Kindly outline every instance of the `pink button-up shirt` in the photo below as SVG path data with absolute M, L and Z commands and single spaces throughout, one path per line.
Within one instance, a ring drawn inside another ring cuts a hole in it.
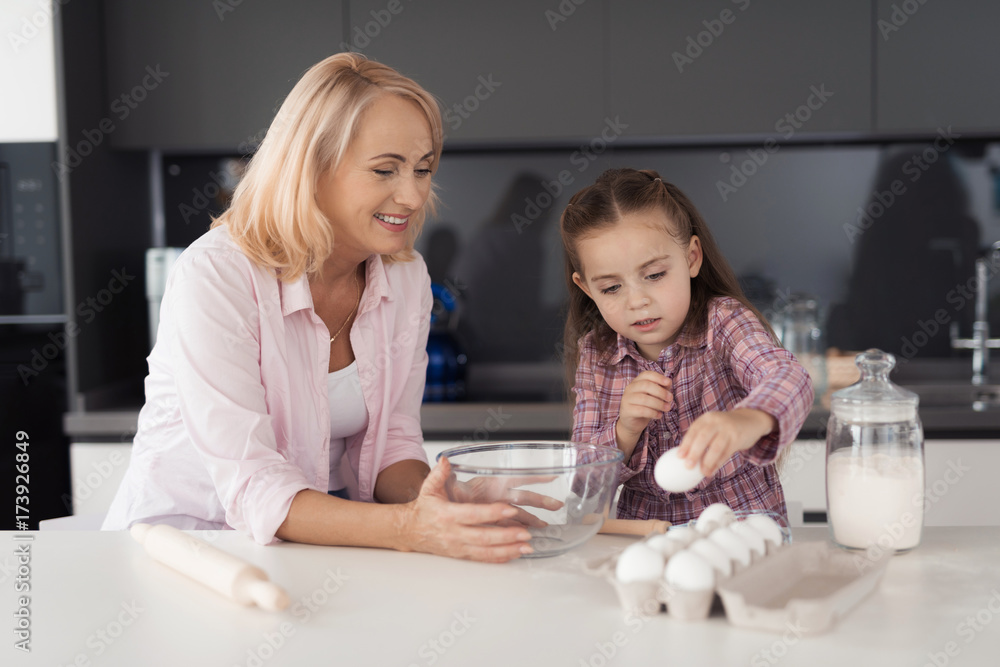
M 619 335 L 611 350 L 598 350 L 590 333 L 582 338 L 574 391 L 576 396 L 572 439 L 617 447 L 615 429 L 625 388 L 643 371 L 654 371 L 672 378 L 673 405 L 662 417 L 648 422 L 629 460 L 619 465 L 619 481 L 624 484 L 618 506 L 618 518 L 668 520 L 678 525 L 695 518 L 711 503 L 723 503 L 736 510 L 768 510 L 787 518 L 784 498 L 774 461 L 780 450 L 793 441 L 809 413 L 814 398 L 809 375 L 790 353 L 775 344 L 757 317 L 734 298 L 715 298 L 710 302 L 706 327 L 684 327 L 674 343 L 663 350 L 655 362 L 641 356 L 634 342 Z M 749 449 L 735 453 L 712 477 L 704 479 L 693 489 L 684 493 L 669 493 L 656 484 L 653 474 L 656 460 L 671 448 L 678 447 L 691 424 L 706 411 L 729 411 L 738 408 L 758 409 L 776 418 L 778 430 L 762 438 Z
M 275 541 L 275 532 L 287 516 L 293 497 L 304 488 L 327 491 L 330 465 L 330 408 L 327 385 L 330 346 L 328 329 L 314 311 L 309 285 L 305 277 L 288 284 L 251 262 L 233 242 L 224 226 L 209 231 L 184 251 L 171 270 L 161 308 L 161 320 L 145 383 L 146 401 L 140 413 L 130 465 L 104 522 L 104 529 L 124 529 L 138 521 L 168 523 L 184 529 L 231 528 L 245 532 L 262 545 Z M 427 361 L 426 347 L 432 301 L 429 277 L 423 260 L 386 264 L 375 254 L 366 261 L 366 287 L 350 334 L 369 420 L 367 431 L 347 440 L 347 474 L 356 478 L 358 499 L 371 502 L 377 477 L 383 469 L 406 458 L 427 461 L 422 445 L 420 413 Z

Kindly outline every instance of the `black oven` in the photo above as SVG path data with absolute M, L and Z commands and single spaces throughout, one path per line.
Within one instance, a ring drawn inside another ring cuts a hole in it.
M 62 429 L 63 414 L 68 410 L 66 306 L 64 300 L 59 182 L 51 166 L 56 160 L 56 143 L 0 143 L 0 410 L 3 428 L 0 437 L 5 445 L 0 457 L 0 488 L 10 510 L 0 522 L 0 529 L 37 529 L 39 520 L 72 514 L 69 465 L 69 442 Z M 14 511 L 15 504 L 27 509 L 27 513 Z M 28 444 L 18 450 L 17 442 Z M 17 499 L 27 494 L 28 502 Z

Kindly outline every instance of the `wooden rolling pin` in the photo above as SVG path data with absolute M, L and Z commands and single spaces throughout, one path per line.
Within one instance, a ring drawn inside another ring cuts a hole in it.
M 156 560 L 197 581 L 228 598 L 246 606 L 256 605 L 268 611 L 277 611 L 287 608 L 290 603 L 289 597 L 283 589 L 269 580 L 265 572 L 252 564 L 214 547 L 171 526 L 137 523 L 131 527 L 130 532 L 134 539 L 144 546 L 147 553 Z
M 671 525 L 670 522 L 662 520 L 637 520 L 605 519 L 601 528 L 598 532 L 604 534 L 611 534 L 634 535 L 644 536 L 656 533 L 664 534 Z

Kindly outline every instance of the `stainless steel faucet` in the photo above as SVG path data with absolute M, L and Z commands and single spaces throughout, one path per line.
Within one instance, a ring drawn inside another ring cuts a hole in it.
M 1000 256 L 1000 240 L 992 245 L 986 255 L 977 259 L 975 265 L 977 286 L 975 304 L 975 321 L 973 325 L 973 338 L 958 338 L 958 323 L 953 321 L 950 329 L 952 349 L 973 349 L 972 363 L 973 367 L 972 385 L 985 385 L 988 379 L 989 348 L 1000 348 L 1000 338 L 989 338 L 988 307 L 988 286 L 990 271 Z

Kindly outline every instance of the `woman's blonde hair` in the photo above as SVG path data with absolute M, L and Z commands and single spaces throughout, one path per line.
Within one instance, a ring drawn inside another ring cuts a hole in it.
M 393 94 L 417 103 L 431 127 L 433 151 L 431 169 L 436 170 L 441 154 L 443 137 L 440 111 L 435 98 L 413 81 L 387 66 L 370 60 L 358 53 L 339 53 L 325 59 L 307 70 L 285 99 L 235 191 L 229 208 L 214 220 L 211 226 L 227 225 L 230 235 L 248 257 L 260 265 L 274 270 L 281 280 L 290 281 L 315 274 L 333 251 L 335 240 L 331 225 L 316 203 L 319 179 L 337 167 L 358 130 L 360 118 L 375 100 L 386 94 Z M 428 212 L 433 213 L 438 199 L 432 190 L 425 206 L 411 216 L 406 249 L 398 254 L 382 256 L 385 261 L 407 261 L 413 258 L 413 247 Z

